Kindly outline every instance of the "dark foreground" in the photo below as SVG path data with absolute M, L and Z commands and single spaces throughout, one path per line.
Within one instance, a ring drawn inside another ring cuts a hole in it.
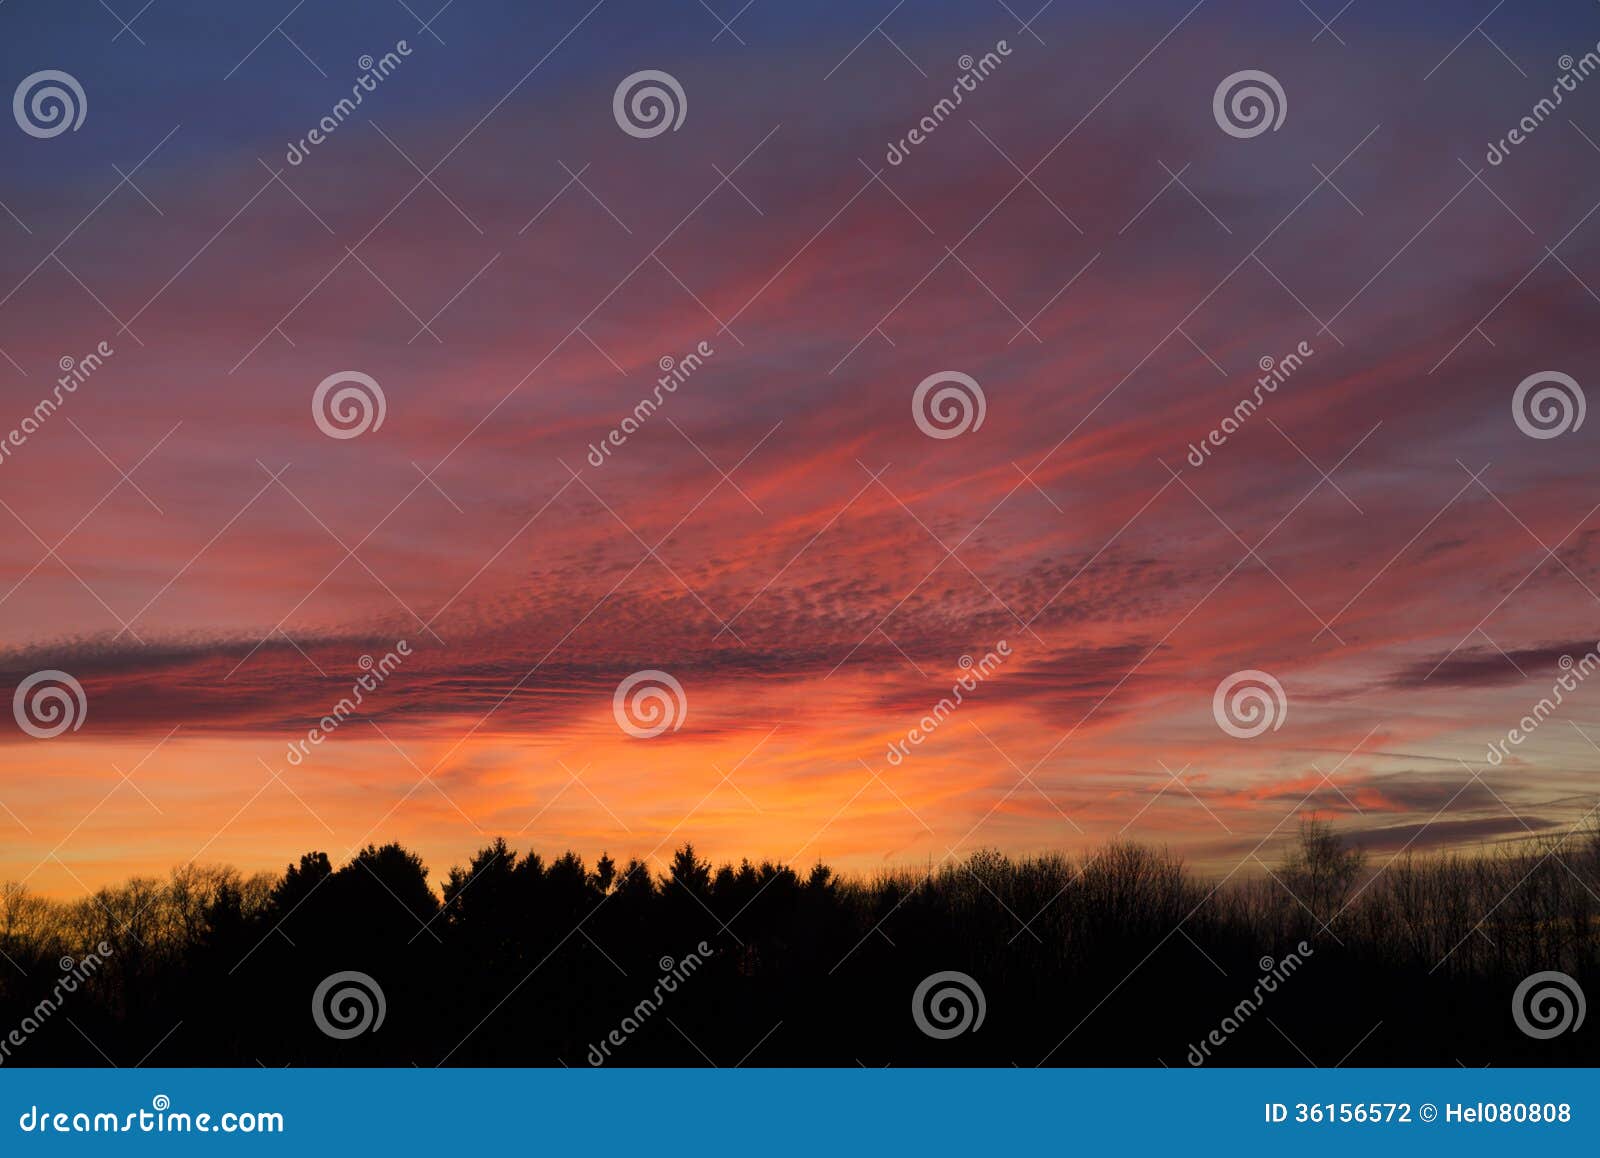
M 336 870 L 324 854 L 308 855 L 279 879 L 195 866 L 63 904 L 7 889 L 0 918 L 0 1064 L 17 1065 L 812 1065 L 1527 1066 L 1600 1064 L 1600 1026 L 1578 1019 L 1586 994 L 1600 995 L 1600 840 L 1594 836 L 1468 857 L 1400 858 L 1377 869 L 1321 825 L 1307 824 L 1297 849 L 1258 880 L 1197 881 L 1163 851 L 1117 844 L 1079 860 L 977 855 L 960 864 L 860 881 L 766 864 L 713 869 L 682 848 L 665 872 L 566 855 L 549 862 L 494 844 L 448 876 L 440 903 L 419 860 L 396 845 L 371 848 Z M 1553 971 L 1567 980 L 1526 980 Z

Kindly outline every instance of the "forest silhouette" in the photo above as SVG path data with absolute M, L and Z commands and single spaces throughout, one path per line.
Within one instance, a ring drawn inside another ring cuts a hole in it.
M 1600 1063 L 1594 1024 L 1542 1041 L 1519 1030 L 1511 1006 L 1517 985 L 1535 972 L 1561 970 L 1591 994 L 1600 993 L 1600 831 L 1505 844 L 1467 854 L 1401 855 L 1379 864 L 1313 818 L 1277 864 L 1215 880 L 1199 879 L 1168 851 L 1130 843 L 1020 860 L 983 850 L 959 862 L 857 878 L 763 862 L 713 867 L 687 844 L 657 866 L 517 851 L 497 839 L 432 888 L 421 858 L 397 844 L 367 847 L 337 868 L 324 852 L 307 853 L 278 877 L 195 864 L 63 902 L 8 884 L 0 901 L 0 1032 L 4 1065 L 594 1065 L 1025 1065 L 1184 1065 L 1219 1024 L 1226 1040 L 1204 1051 L 1204 1065 L 1564 1065 Z M 383 1021 L 350 1037 L 330 1036 L 312 1013 L 319 984 L 346 970 L 367 974 L 382 992 Z M 967 974 L 984 995 L 982 1022 L 949 1037 L 931 1036 L 913 1009 L 919 983 L 945 970 Z M 62 994 L 61 976 L 104 941 L 108 951 L 87 978 Z M 1297 969 L 1263 998 L 1257 982 L 1293 953 Z

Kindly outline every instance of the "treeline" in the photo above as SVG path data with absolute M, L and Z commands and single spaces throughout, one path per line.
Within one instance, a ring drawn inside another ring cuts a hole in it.
M 1164 850 L 1120 842 L 1083 855 L 1015 859 L 990 851 L 928 869 L 842 879 L 820 863 L 805 872 L 769 862 L 712 867 L 687 844 L 662 866 L 517 852 L 500 839 L 448 874 L 438 895 L 420 858 L 396 844 L 368 847 L 338 868 L 322 852 L 305 855 L 278 877 L 193 865 L 63 903 L 8 884 L 0 901 L 0 1064 L 10 1065 L 809 1065 L 1294 1065 L 1555 1065 L 1600 1063 L 1600 1025 L 1540 1039 L 1519 1029 L 1512 998 L 1526 977 L 1556 970 L 1587 994 L 1600 995 L 1600 834 L 1521 843 L 1471 855 L 1401 856 L 1378 867 L 1322 823 L 1307 821 L 1290 853 L 1265 871 L 1206 882 Z

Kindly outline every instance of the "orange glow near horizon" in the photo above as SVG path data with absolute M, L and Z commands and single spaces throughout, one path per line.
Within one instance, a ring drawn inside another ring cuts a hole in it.
M 1527 241 L 1480 189 L 1455 198 L 1458 141 L 1421 140 L 1303 85 L 1294 117 L 1319 135 L 1235 140 L 1211 122 L 1203 14 L 1141 79 L 1180 95 L 1160 103 L 1018 52 L 981 90 L 981 133 L 955 124 L 880 179 L 864 168 L 925 106 L 852 65 L 798 102 L 752 59 L 687 77 L 697 95 L 682 132 L 648 143 L 616 131 L 608 85 L 554 117 L 533 85 L 487 119 L 440 54 L 421 53 L 384 89 L 384 126 L 419 157 L 449 159 L 428 187 L 378 132 L 352 125 L 276 183 L 260 167 L 323 100 L 290 84 L 263 122 L 185 127 L 140 175 L 160 214 L 123 188 L 71 238 L 71 278 L 44 257 L 95 202 L 79 153 L 32 150 L 3 195 L 23 221 L 0 254 L 0 434 L 31 416 L 66 355 L 113 351 L 0 461 L 0 689 L 61 669 L 86 691 L 83 726 L 51 740 L 0 732 L 0 877 L 62 897 L 198 860 L 272 873 L 313 848 L 342 861 L 365 842 L 399 841 L 423 855 L 435 884 L 494 836 L 539 852 L 663 858 L 686 840 L 715 862 L 768 859 L 858 873 L 941 862 L 979 849 L 1075 855 L 1121 838 L 1166 845 L 1203 873 L 1253 872 L 1312 810 L 1381 856 L 1563 832 L 1593 806 L 1592 688 L 1492 768 L 1485 756 L 1594 642 L 1600 570 L 1592 449 L 1581 440 L 1525 438 L 1507 409 L 1516 383 L 1543 364 L 1592 365 L 1590 303 L 1554 263 L 1527 277 Z M 1590 194 L 1568 164 L 1528 149 L 1507 199 L 1552 238 L 1576 221 Z M 626 735 L 612 716 L 613 691 L 641 670 L 668 671 L 687 696 L 682 727 L 649 740 Z M 382 384 L 385 421 L 356 438 L 329 438 L 311 416 L 316 385 L 349 369 Z M 929 437 L 911 414 L 917 384 L 944 370 L 981 383 L 985 421 L 955 438 Z M 1218 726 L 1212 694 L 1232 673 L 1261 670 L 1282 684 L 1279 725 L 1245 740 Z M 297 763 L 288 753 L 400 639 L 413 653 Z M 71 146 L 140 154 L 156 141 L 106 100 Z M 1088 51 L 1094 63 L 1138 59 L 1149 37 L 1107 24 Z M 1005 640 L 1012 653 L 950 712 L 937 707 L 967 668 Z M 1387 211 L 1381 230 L 1315 180 L 1348 150 L 1340 188 Z M 1254 408 L 1262 358 L 1310 351 Z M 1444 70 L 1427 98 L 1475 104 L 1471 73 Z M 1484 346 L 1461 332 L 1513 283 Z M 996 158 L 995 143 L 1039 166 L 1031 187 Z M 1214 220 L 1160 172 L 1177 158 Z M 939 724 L 895 762 L 889 749 L 937 712 Z M 661 362 L 710 351 L 667 390 Z M 1188 449 L 1227 423 L 1228 436 L 1196 467 Z M 588 448 L 627 427 L 599 467 Z

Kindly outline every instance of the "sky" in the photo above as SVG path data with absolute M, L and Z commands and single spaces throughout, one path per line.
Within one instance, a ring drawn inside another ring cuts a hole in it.
M 1302 815 L 1323 815 L 1379 858 L 1560 833 L 1593 819 L 1600 688 L 1582 682 L 1600 637 L 1595 424 L 1541 421 L 1520 382 L 1581 398 L 1600 337 L 1600 80 L 1575 80 L 1547 115 L 1534 108 L 1600 39 L 1591 4 L 1095 4 L 678 2 L 246 4 L 14 2 L 0 9 L 5 86 L 60 69 L 82 88 L 83 123 L 50 136 L 0 124 L 0 689 L 63 672 L 83 690 L 59 736 L 0 715 L 0 876 L 62 897 L 196 860 L 271 871 L 315 847 L 339 859 L 369 841 L 403 841 L 438 875 L 498 834 L 518 847 L 658 860 L 687 839 L 714 859 L 817 860 L 854 872 L 941 863 L 979 849 L 1075 855 L 1117 838 L 1163 844 L 1214 875 L 1263 872 Z M 1279 91 L 1277 127 L 1225 129 L 1218 86 L 1245 69 L 1270 74 Z M 648 69 L 671 76 L 682 121 L 627 128 L 626 79 Z M 345 373 L 384 410 L 357 433 L 314 405 L 318 384 Z M 637 672 L 671 676 L 664 732 L 615 707 L 616 689 Z M 1234 675 L 1267 693 L 1265 723 L 1215 695 Z M 307 740 L 373 663 L 392 656 L 354 711 Z M 939 388 L 982 399 L 982 418 L 932 406 Z M 1565 674 L 1561 703 L 1507 740 Z

